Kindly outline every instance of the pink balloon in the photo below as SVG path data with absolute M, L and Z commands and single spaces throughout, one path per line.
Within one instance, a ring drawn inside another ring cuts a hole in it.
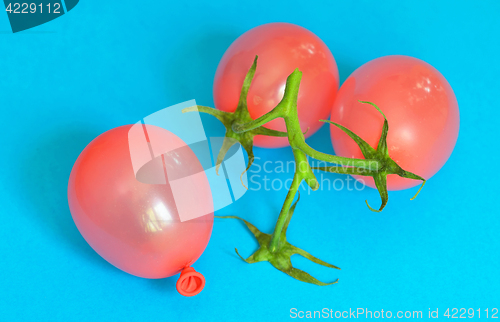
M 210 238 L 213 224 L 213 202 L 209 184 L 200 162 L 190 148 L 179 138 L 165 129 L 150 125 L 143 126 L 149 136 L 161 141 L 162 147 L 174 151 L 156 157 L 149 155 L 150 161 L 140 171 L 152 173 L 159 179 L 160 184 L 149 184 L 137 180 L 132 164 L 131 151 L 148 151 L 148 147 L 132 140 L 129 147 L 129 132 L 133 125 L 126 125 L 105 132 L 92 141 L 82 152 L 75 163 L 70 176 L 68 187 L 68 199 L 71 212 L 76 225 L 85 239 L 96 252 L 113 265 L 127 273 L 146 278 L 162 278 L 174 275 L 195 262 L 203 252 Z M 173 174 L 177 179 L 187 178 L 190 193 L 177 197 L 170 181 Z M 185 210 L 208 209 L 205 213 L 190 214 L 192 219 L 181 218 L 178 208 L 182 203 Z M 193 203 L 193 208 L 185 207 L 188 202 Z

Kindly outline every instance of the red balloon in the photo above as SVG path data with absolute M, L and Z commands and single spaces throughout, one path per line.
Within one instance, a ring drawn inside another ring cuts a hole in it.
M 255 119 L 272 110 L 282 100 L 287 77 L 297 68 L 303 73 L 298 96 L 298 113 L 301 129 L 305 132 L 309 127 L 306 137 L 312 136 L 323 124 L 318 120 L 327 118 L 333 105 L 339 84 L 339 77 L 338 70 L 334 57 L 323 41 L 312 32 L 302 27 L 288 23 L 269 23 L 254 28 L 246 32 L 234 41 L 224 54 L 218 66 L 215 77 L 213 90 L 215 107 L 223 111 L 232 112 L 236 109 L 244 79 L 256 55 L 259 56 L 256 71 L 247 98 L 248 108 L 251 116 Z M 287 138 L 268 137 L 259 135 L 255 137 L 254 144 L 261 147 L 283 147 L 289 144 Z M 275 130 L 286 131 L 285 123 L 281 118 L 270 122 L 264 126 Z
M 195 262 L 203 252 L 210 238 L 213 224 L 213 202 L 209 184 L 200 162 L 190 148 L 179 138 L 165 129 L 149 125 L 144 126 L 149 138 L 156 138 L 166 150 L 174 149 L 174 153 L 166 153 L 153 159 L 147 166 L 156 163 L 160 165 L 160 177 L 168 173 L 168 178 L 163 177 L 164 184 L 151 184 L 140 182 L 134 172 L 129 144 L 129 131 L 133 125 L 126 125 L 105 132 L 92 141 L 82 152 L 75 163 L 70 176 L 68 187 L 68 201 L 75 224 L 85 239 L 96 252 L 113 265 L 126 272 L 143 278 L 162 278 L 174 275 Z M 184 200 L 177 199 L 173 187 L 171 173 L 178 178 L 189 177 L 192 184 L 189 188 L 191 194 L 183 196 Z M 193 209 L 210 209 L 203 214 L 191 214 L 192 219 L 183 221 L 179 210 L 180 202 L 191 202 Z M 193 290 L 192 283 L 189 283 L 189 291 Z
M 331 115 L 331 120 L 348 128 L 358 135 L 375 149 L 380 136 L 384 120 L 382 115 L 372 106 L 358 102 L 358 100 L 374 102 L 381 109 L 388 119 L 389 129 L 387 140 L 390 157 L 404 169 L 429 180 L 445 163 L 453 151 L 458 136 L 459 126 L 459 113 L 458 104 L 452 88 L 440 72 L 426 62 L 413 57 L 396 55 L 377 58 L 363 65 L 353 72 L 344 83 L 338 93 Z M 335 126 L 331 125 L 331 138 L 336 155 L 347 157 L 363 158 L 361 151 L 351 138 Z M 390 174 L 387 179 L 388 190 L 406 189 L 422 183 Z M 353 176 L 358 180 L 362 180 L 371 187 L 376 187 L 371 177 Z

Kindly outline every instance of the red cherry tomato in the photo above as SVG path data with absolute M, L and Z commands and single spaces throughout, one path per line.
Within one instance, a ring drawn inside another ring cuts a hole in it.
M 149 137 L 160 141 L 165 149 L 185 146 L 171 155 L 163 154 L 158 158 L 153 159 L 147 166 L 158 161 L 161 169 L 160 174 L 164 175 L 174 173 L 178 178 L 197 173 L 194 183 L 190 189 L 196 204 L 212 210 L 199 217 L 181 222 L 173 191 L 171 184 L 149 184 L 138 181 L 133 169 L 128 135 L 132 125 L 126 125 L 105 132 L 92 141 L 82 152 L 75 163 L 70 176 L 68 188 L 68 197 L 71 213 L 77 227 L 85 239 L 96 252 L 113 265 L 124 271 L 137 276 L 148 278 L 163 278 L 176 274 L 197 260 L 204 250 L 209 240 L 213 224 L 213 203 L 209 183 L 198 159 L 189 147 L 179 138 L 168 131 L 152 125 L 144 125 Z
M 359 103 L 358 100 L 369 101 L 379 106 L 388 119 L 389 129 L 387 141 L 390 157 L 404 169 L 429 179 L 443 166 L 451 154 L 457 140 L 459 128 L 459 113 L 457 100 L 451 87 L 447 81 L 434 67 L 423 61 L 412 57 L 395 55 L 378 58 L 365 64 L 352 73 L 339 90 L 331 115 L 331 120 L 348 128 L 358 135 L 375 148 L 381 133 L 383 118 L 378 111 L 368 104 Z M 334 149 L 337 155 L 348 157 L 363 158 L 360 148 L 341 130 L 331 125 L 331 136 Z M 402 178 L 396 175 L 388 175 L 388 189 L 392 190 L 405 189 L 420 184 L 419 181 Z M 368 186 L 375 187 L 372 177 L 357 177 L 358 180 L 363 179 Z
M 333 105 L 339 83 L 338 69 L 335 60 L 327 46 L 314 34 L 308 30 L 299 26 L 287 23 L 270 23 L 253 28 L 246 32 L 234 41 L 224 54 L 217 68 L 213 88 L 215 108 L 232 113 L 236 109 L 244 79 L 256 55 L 259 56 L 255 75 L 247 97 L 248 107 L 251 116 L 255 119 L 272 110 L 282 100 L 287 76 L 297 68 L 303 72 L 298 98 L 298 112 L 300 124 L 303 131 L 309 129 L 306 136 L 310 136 L 320 128 L 322 124 L 319 120 L 327 117 Z M 281 147 L 289 145 L 287 138 L 256 136 L 254 141 L 255 145 L 263 147 Z M 267 123 L 266 127 L 281 131 L 286 131 L 285 123 L 281 118 Z

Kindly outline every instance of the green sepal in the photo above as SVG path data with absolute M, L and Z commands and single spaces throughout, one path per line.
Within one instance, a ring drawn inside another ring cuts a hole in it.
M 378 144 L 377 151 L 389 157 L 388 152 L 387 140 L 388 128 L 388 121 L 385 115 L 379 107 L 375 104 L 371 102 L 365 101 L 361 101 L 359 100 L 360 103 L 370 104 L 378 110 L 384 118 L 384 122 L 382 131 Z
M 376 108 L 381 113 L 384 118 L 384 122 L 378 144 L 376 150 L 372 147 L 364 140 L 349 129 L 341 125 L 331 121 L 325 120 L 321 121 L 330 123 L 340 129 L 356 142 L 360 149 L 365 159 L 373 159 L 380 162 L 381 166 L 377 171 L 369 169 L 363 169 L 343 166 L 313 167 L 315 169 L 328 172 L 355 175 L 369 176 L 373 177 L 377 189 L 380 195 L 382 203 L 378 210 L 373 208 L 366 202 L 369 209 L 376 212 L 381 212 L 388 202 L 387 179 L 387 175 L 392 174 L 398 174 L 400 177 L 424 181 L 422 185 L 415 196 L 411 200 L 417 196 L 425 183 L 425 179 L 417 175 L 403 169 L 393 160 L 389 156 L 387 141 L 388 129 L 388 121 L 385 115 L 377 105 L 371 102 L 365 101 L 358 101 L 361 103 L 369 104 Z
M 383 209 L 386 205 L 388 201 L 387 180 L 387 175 L 383 173 L 378 173 L 373 176 L 373 177 L 376 187 L 379 192 L 382 202 L 382 203 L 378 210 L 375 209 L 370 206 L 367 200 L 365 200 L 366 204 L 370 210 L 371 210 L 375 212 L 379 212 L 383 210 Z
M 329 283 L 325 283 L 317 279 L 306 272 L 293 267 L 291 261 L 291 256 L 297 254 L 315 263 L 323 266 L 340 270 L 340 268 L 315 257 L 309 253 L 289 243 L 286 239 L 286 231 L 289 223 L 300 197 L 300 194 L 298 198 L 290 209 L 288 217 L 280 237 L 280 245 L 278 249 L 273 252 L 268 248 L 271 241 L 272 235 L 268 234 L 262 232 L 252 224 L 246 220 L 237 216 L 214 216 L 217 218 L 227 218 L 238 219 L 243 222 L 259 243 L 259 248 L 253 254 L 246 258 L 241 256 L 237 248 L 235 248 L 236 254 L 244 261 L 249 264 L 266 261 L 272 264 L 275 268 L 292 277 L 300 281 L 321 286 L 331 285 L 337 283 L 338 279 Z
M 370 159 L 374 156 L 376 155 L 376 150 L 373 148 L 364 140 L 349 129 L 337 123 L 327 120 L 320 120 L 320 121 L 332 124 L 340 129 L 345 133 L 352 139 L 353 139 L 360 149 L 365 159 Z
M 258 56 L 256 56 L 244 80 L 238 104 L 234 112 L 227 112 L 204 106 L 195 106 L 184 109 L 182 113 L 196 111 L 209 114 L 215 117 L 222 122 L 226 129 L 225 138 L 216 160 L 216 169 L 217 175 L 220 166 L 227 152 L 236 142 L 240 143 L 247 153 L 248 157 L 248 163 L 245 171 L 242 175 L 249 169 L 252 164 L 254 159 L 253 148 L 253 143 L 255 135 L 262 135 L 280 137 L 287 137 L 287 133 L 266 128 L 262 126 L 242 133 L 238 133 L 233 130 L 233 125 L 247 123 L 253 121 L 248 110 L 247 101 L 248 92 L 254 75 L 256 70 Z
M 255 135 L 261 135 L 277 137 L 287 137 L 288 135 L 288 133 L 270 129 L 264 127 L 260 127 L 255 129 Z

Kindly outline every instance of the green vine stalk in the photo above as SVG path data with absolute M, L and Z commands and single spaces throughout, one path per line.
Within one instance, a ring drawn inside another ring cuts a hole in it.
M 376 150 L 354 133 L 341 125 L 330 121 L 320 120 L 330 123 L 339 128 L 351 137 L 360 148 L 365 159 L 347 158 L 323 153 L 314 149 L 307 144 L 299 123 L 297 108 L 297 100 L 302 74 L 297 68 L 288 76 L 283 98 L 275 108 L 266 114 L 256 119 L 252 119 L 247 107 L 247 96 L 257 65 L 257 55 L 245 78 L 236 110 L 232 113 L 226 112 L 203 106 L 195 106 L 184 109 L 182 113 L 196 111 L 206 113 L 215 117 L 222 122 L 226 129 L 225 139 L 216 161 L 216 169 L 218 170 L 229 148 L 238 141 L 247 152 L 249 161 L 245 171 L 249 169 L 254 159 L 253 148 L 253 140 L 256 135 L 287 137 L 295 159 L 296 167 L 292 183 L 280 212 L 273 234 L 267 234 L 262 232 L 249 222 L 236 216 L 227 216 L 218 218 L 232 218 L 241 220 L 253 234 L 259 243 L 259 248 L 252 255 L 245 259 L 241 256 L 236 248 L 236 252 L 246 263 L 253 263 L 267 261 L 279 270 L 301 281 L 319 285 L 335 284 L 338 280 L 328 283 L 321 282 L 306 272 L 293 267 L 291 261 L 291 255 L 298 254 L 317 264 L 332 268 L 339 269 L 338 267 L 325 262 L 315 257 L 301 249 L 290 244 L 286 238 L 286 232 L 296 206 L 300 198 L 300 193 L 294 203 L 300 184 L 304 181 L 313 190 L 318 190 L 319 184 L 312 170 L 315 169 L 334 173 L 369 176 L 373 177 L 382 201 L 381 205 L 378 209 L 374 209 L 366 202 L 371 211 L 381 212 L 388 202 L 387 175 L 396 174 L 402 177 L 423 181 L 422 186 L 413 199 L 417 196 L 425 182 L 424 178 L 404 170 L 394 161 L 389 156 L 387 145 L 388 121 L 381 109 L 372 102 L 359 101 L 374 106 L 384 117 L 384 123 Z M 274 131 L 263 126 L 267 123 L 277 118 L 283 118 L 286 125 L 286 132 Z M 307 156 L 334 164 L 330 166 L 311 168 Z

